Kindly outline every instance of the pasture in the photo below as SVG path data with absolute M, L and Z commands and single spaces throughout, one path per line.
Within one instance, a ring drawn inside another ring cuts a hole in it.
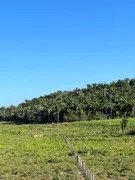
M 78 180 L 83 177 L 75 161 L 73 156 L 63 140 L 60 135 L 65 135 L 78 154 L 79 154 L 90 170 L 94 173 L 97 180 L 104 179 L 111 180 L 135 180 L 135 136 L 130 136 L 126 134 L 129 130 L 135 128 L 135 120 L 131 119 L 129 122 L 126 130 L 124 134 L 121 134 L 120 124 L 120 120 L 112 120 L 112 136 L 110 136 L 109 131 L 109 120 L 101 121 L 84 121 L 68 123 L 63 123 L 58 126 L 56 124 L 40 125 L 36 124 L 32 125 L 28 125 L 0 124 L 0 179 L 5 180 L 31 180 L 29 179 L 38 180 L 59 180 L 57 179 L 66 180 Z

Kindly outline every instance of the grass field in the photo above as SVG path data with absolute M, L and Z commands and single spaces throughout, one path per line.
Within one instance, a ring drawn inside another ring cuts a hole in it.
M 73 158 L 68 156 L 69 152 L 70 152 L 63 141 L 59 136 L 56 129 L 51 126 L 37 125 L 24 125 L 20 126 L 16 125 L 1 125 L 0 128 L 0 179 L 7 179 L 12 180 L 17 179 L 37 179 L 35 180 L 42 179 L 73 179 L 71 178 L 78 179 L 76 174 L 77 168 L 74 162 Z
M 135 180 L 135 136 L 121 135 L 120 122 L 119 120 L 112 120 L 112 137 L 109 136 L 109 120 L 103 121 L 97 121 L 66 123 L 61 124 L 58 126 L 54 124 L 50 125 L 12 125 L 0 124 L 0 179 L 7 180 L 26 180 L 30 179 L 37 180 L 55 180 L 59 179 L 64 180 L 64 179 L 75 180 L 80 178 L 79 170 L 73 156 L 63 140 L 59 135 L 65 135 L 78 154 L 82 157 L 87 166 L 95 175 L 97 180 L 103 179 L 122 180 Z M 126 132 L 130 129 L 135 128 L 135 120 L 129 120 L 128 126 Z

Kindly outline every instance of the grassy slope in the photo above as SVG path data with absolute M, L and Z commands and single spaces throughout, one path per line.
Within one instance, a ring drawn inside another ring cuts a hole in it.
M 23 125 L 19 126 L 15 125 L 0 125 L 0 179 L 36 179 L 77 179 L 77 167 L 75 162 L 73 156 L 70 156 L 70 152 L 66 146 L 65 142 L 60 138 L 59 134 L 65 134 L 70 142 L 78 153 L 86 163 L 86 164 L 94 173 L 98 179 L 124 179 L 122 180 L 131 179 L 131 180 L 135 179 L 135 136 L 119 136 L 120 132 L 119 120 L 112 120 L 113 128 L 113 137 L 109 137 L 109 121 L 104 121 L 96 121 L 84 122 L 66 123 L 60 124 L 59 127 L 52 125 Z M 130 128 L 135 125 L 135 120 L 130 120 L 128 126 Z M 43 135 L 43 137 L 35 137 L 35 135 Z
M 98 179 L 120 179 L 124 180 L 128 179 L 133 180 L 135 179 L 135 138 L 134 136 L 130 136 L 122 135 L 124 136 L 119 136 L 121 132 L 120 125 L 120 120 L 112 120 L 113 130 L 113 135 L 111 138 L 109 135 L 109 129 L 110 123 L 107 119 L 103 121 L 95 121 L 87 122 L 73 123 L 69 124 L 67 129 L 70 129 L 67 134 L 69 140 L 75 149 L 80 155 L 83 159 L 89 168 L 93 171 L 97 178 Z M 135 128 L 135 120 L 129 120 L 127 130 L 133 128 L 133 125 Z

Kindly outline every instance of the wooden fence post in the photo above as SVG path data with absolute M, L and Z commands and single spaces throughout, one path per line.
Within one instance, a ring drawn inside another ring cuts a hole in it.
M 62 137 L 69 148 L 74 156 L 74 157 L 82 171 L 83 171 L 88 180 L 95 180 L 95 178 L 94 174 L 90 171 L 89 170 L 86 166 L 84 162 L 83 162 L 81 158 L 76 152 L 68 141 L 65 136 L 63 137 Z

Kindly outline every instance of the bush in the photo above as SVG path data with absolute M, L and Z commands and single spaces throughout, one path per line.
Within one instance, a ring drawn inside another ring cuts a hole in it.
M 120 123 L 121 128 L 122 132 L 124 132 L 127 126 L 128 122 L 128 118 L 124 117 L 123 117 Z
M 90 112 L 88 114 L 88 120 L 101 120 L 105 119 L 105 116 L 103 112 L 97 111 L 98 112 L 94 112 L 96 113 L 94 114 Z
M 135 129 L 131 129 L 133 130 L 129 130 L 127 133 L 127 135 L 135 136 Z
M 75 112 L 72 112 L 72 113 L 64 115 L 64 121 L 68 122 L 79 121 L 84 121 L 88 120 L 88 115 L 87 117 L 86 113 L 79 114 Z
M 95 119 L 98 120 L 103 120 L 105 117 L 104 113 L 100 112 L 99 110 L 97 113 L 96 111 Z

